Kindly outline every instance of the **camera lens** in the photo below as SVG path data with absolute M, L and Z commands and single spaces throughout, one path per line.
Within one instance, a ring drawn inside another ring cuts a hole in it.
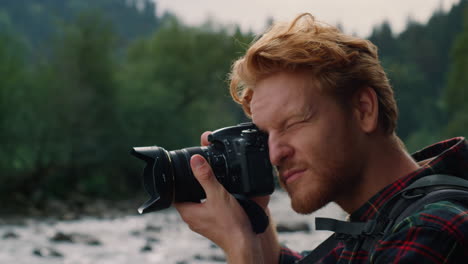
M 169 154 L 171 158 L 172 162 L 172 166 L 174 174 L 174 190 L 175 194 L 174 199 L 175 202 L 198 202 L 206 197 L 204 190 L 194 176 L 190 166 L 190 159 L 192 155 L 198 154 L 202 155 L 205 159 L 210 160 L 208 152 L 209 147 L 192 147 L 190 148 L 186 148 L 179 150 L 170 151 Z
M 195 178 L 190 167 L 190 157 L 196 154 L 203 155 L 208 161 L 209 147 L 194 147 L 171 151 L 168 151 L 161 147 L 153 146 L 151 147 L 138 147 L 134 148 L 131 154 L 145 161 L 146 165 L 143 172 L 143 185 L 150 197 L 138 210 L 141 213 L 160 210 L 167 208 L 174 202 L 197 202 L 206 197 L 204 191 L 201 186 Z

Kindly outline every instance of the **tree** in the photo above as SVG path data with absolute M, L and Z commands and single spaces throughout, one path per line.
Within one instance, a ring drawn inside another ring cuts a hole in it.
M 8 178 L 14 171 L 14 169 L 23 166 L 21 157 L 18 153 L 17 144 L 22 135 L 21 131 L 23 130 L 22 121 L 25 110 L 21 107 L 26 96 L 27 84 L 27 71 L 24 62 L 23 54 L 24 46 L 17 35 L 15 35 L 9 30 L 0 32 L 0 77 L 0 106 L 0 165 L 1 175 Z
M 80 15 L 74 23 L 63 25 L 62 30 L 52 41 L 52 54 L 37 62 L 28 74 L 26 85 L 22 92 L 22 102 L 28 102 L 19 108 L 21 121 L 16 134 L 17 138 L 13 141 L 16 160 L 10 161 L 9 167 L 21 161 L 19 169 L 15 172 L 16 180 L 8 185 L 11 190 L 20 190 L 24 193 L 30 193 L 40 201 L 48 196 L 64 197 L 73 192 L 81 192 L 91 194 L 97 194 L 118 192 L 120 183 L 118 174 L 113 173 L 119 134 L 114 93 L 116 89 L 115 75 L 115 37 L 108 23 L 101 18 L 98 13 L 88 12 Z
M 91 10 L 98 12 L 108 21 L 112 24 L 124 44 L 128 43 L 142 36 L 147 36 L 159 26 L 159 20 L 156 16 L 156 2 L 149 0 L 102 0 L 98 1 L 88 0 L 42 0 L 40 1 L 34 0 L 10 1 L 1 1 L 0 14 L 0 21 L 7 19 L 15 31 L 25 36 L 28 40 L 28 44 L 35 48 L 43 48 L 48 46 L 47 43 L 57 32 L 57 23 L 72 23 L 82 13 Z
M 130 130 L 126 131 L 133 143 L 142 145 L 157 144 L 169 149 L 187 147 L 191 145 L 199 145 L 199 135 L 206 130 L 211 130 L 222 126 L 231 125 L 236 122 L 233 113 L 233 104 L 229 98 L 227 86 L 225 82 L 230 65 L 240 48 L 232 33 L 228 33 L 228 29 L 222 27 L 217 29 L 208 23 L 199 28 L 186 26 L 180 23 L 176 17 L 168 17 L 160 29 L 149 39 L 143 39 L 130 48 L 124 68 L 121 74 L 123 85 L 120 95 L 120 102 L 123 106 L 125 125 Z M 241 40 L 247 38 L 241 35 L 235 35 Z
M 451 117 L 451 119 L 445 132 L 449 136 L 463 135 L 468 136 L 468 107 L 466 103 L 466 98 L 468 98 L 468 9 L 466 9 L 464 19 L 464 29 L 457 37 L 454 43 L 451 54 L 452 62 L 448 76 L 448 81 L 445 96 L 445 105 Z

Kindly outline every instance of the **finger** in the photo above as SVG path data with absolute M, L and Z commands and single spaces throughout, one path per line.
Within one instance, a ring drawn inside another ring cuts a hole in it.
M 193 173 L 195 177 L 201 185 L 204 190 L 206 194 L 207 199 L 210 199 L 211 196 L 216 196 L 220 190 L 224 190 L 222 186 L 218 181 L 215 176 L 208 162 L 200 155 L 196 154 L 191 157 L 190 163 Z
M 204 131 L 206 132 L 202 133 L 201 138 L 201 145 L 203 146 L 207 146 L 211 143 L 208 140 L 208 135 L 209 135 L 213 132 L 209 131 Z
M 198 210 L 202 207 L 202 204 L 198 203 L 184 202 L 180 203 L 175 203 L 173 204 L 176 209 L 185 221 L 190 218 L 194 216 L 193 215 L 197 214 Z
M 197 232 L 197 226 L 199 226 L 203 223 L 202 219 L 206 216 L 205 210 L 202 209 L 202 205 L 193 203 L 183 202 L 185 203 L 175 203 L 174 206 L 179 213 L 179 214 L 184 222 L 188 225 L 190 229 L 196 232 Z
M 266 209 L 270 200 L 270 196 L 269 195 L 267 196 L 263 196 L 251 197 L 250 199 L 257 203 L 259 205 L 264 209 Z

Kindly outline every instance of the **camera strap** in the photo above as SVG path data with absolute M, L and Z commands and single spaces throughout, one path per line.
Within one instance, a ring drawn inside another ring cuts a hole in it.
M 260 234 L 264 232 L 269 224 L 269 219 L 267 215 L 261 206 L 260 206 L 255 202 L 249 199 L 243 195 L 234 194 L 233 196 L 235 197 L 246 213 L 250 221 L 253 230 L 256 234 Z

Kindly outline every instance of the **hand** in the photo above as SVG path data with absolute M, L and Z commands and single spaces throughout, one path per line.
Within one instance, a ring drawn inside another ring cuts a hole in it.
M 189 226 L 194 231 L 210 239 L 225 251 L 229 263 L 269 263 L 277 263 L 280 250 L 273 221 L 270 217 L 270 224 L 265 233 L 256 236 L 252 231 L 250 222 L 244 211 L 235 198 L 227 192 L 223 186 L 219 183 L 214 175 L 210 166 L 202 156 L 198 155 L 194 155 L 190 161 L 192 170 L 195 176 L 205 191 L 207 197 L 204 203 L 178 203 L 175 206 L 182 218 Z M 270 215 L 267 207 L 269 200 L 269 196 L 257 197 L 253 199 Z M 201 135 L 201 145 L 206 146 L 210 144 L 207 138 L 211 132 L 207 131 Z
M 260 242 L 252 231 L 249 220 L 244 211 L 235 198 L 225 190 L 216 178 L 208 162 L 200 155 L 195 155 L 191 157 L 190 164 L 194 175 L 203 188 L 206 194 L 206 200 L 202 203 L 177 203 L 175 206 L 182 218 L 188 225 L 190 229 L 208 238 L 222 248 L 225 252 L 230 263 L 262 263 L 261 257 Z M 205 132 L 202 136 L 202 145 L 205 146 L 209 144 L 207 137 L 210 132 Z
M 270 196 L 260 196 L 258 197 L 253 197 L 250 199 L 254 201 L 258 204 L 266 211 L 269 209 L 267 207 L 270 200 Z M 207 146 L 211 143 L 208 140 L 208 136 L 213 132 L 209 131 L 205 131 L 201 136 L 201 145 L 203 146 Z
M 251 233 L 249 221 L 245 213 L 235 198 L 227 192 L 221 184 L 216 179 L 207 161 L 200 155 L 193 155 L 190 161 L 193 172 L 195 176 L 203 188 L 206 194 L 206 200 L 202 203 L 177 203 L 176 207 L 183 219 L 189 226 L 194 231 L 201 234 L 210 239 L 224 249 L 229 248 L 229 242 L 232 242 L 231 231 L 237 231 L 239 235 Z M 225 231 L 230 230 L 229 234 Z

